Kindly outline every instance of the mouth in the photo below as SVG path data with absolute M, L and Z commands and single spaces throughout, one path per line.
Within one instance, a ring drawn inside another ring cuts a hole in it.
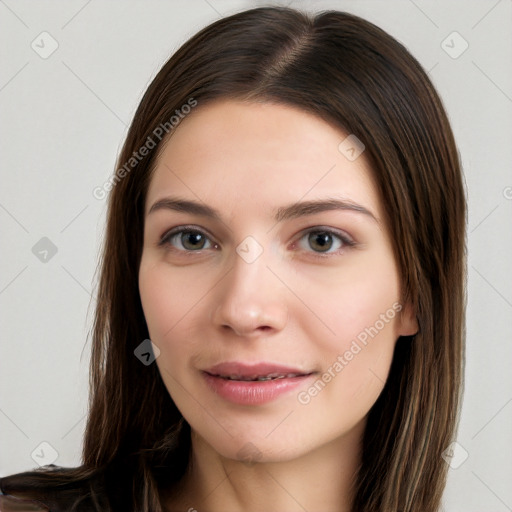
M 318 372 L 304 370 L 288 366 L 269 363 L 248 364 L 235 362 L 229 362 L 216 365 L 202 372 L 209 389 L 219 396 L 232 403 L 240 405 L 259 405 L 273 400 L 297 387 L 305 382 Z
M 251 376 L 233 375 L 228 375 L 214 374 L 207 372 L 205 372 L 214 377 L 218 377 L 227 380 L 237 381 L 252 382 L 262 382 L 271 380 L 275 380 L 291 378 L 300 377 L 306 376 L 312 374 L 310 373 L 305 374 L 299 373 L 290 373 L 284 374 L 274 373 L 266 375 L 255 375 Z
M 247 381 L 264 381 L 304 376 L 313 373 L 312 371 L 300 369 L 299 367 L 294 367 L 287 365 L 263 362 L 257 363 L 246 363 L 234 361 L 235 362 L 225 362 L 217 364 L 203 371 L 213 376 L 230 380 Z

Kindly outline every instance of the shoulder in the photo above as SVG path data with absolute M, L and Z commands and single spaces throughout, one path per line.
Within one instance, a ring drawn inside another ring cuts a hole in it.
M 101 493 L 101 475 L 96 471 L 81 467 L 75 468 L 68 468 L 49 465 L 30 471 L 15 474 L 0 478 L 0 512 L 46 511 L 51 512 L 62 512 L 72 510 L 85 511 L 109 510 L 109 506 L 104 501 L 104 497 Z
M 0 492 L 0 512 L 33 512 L 42 511 L 51 512 L 49 506 L 41 502 L 24 497 L 8 494 L 4 494 Z

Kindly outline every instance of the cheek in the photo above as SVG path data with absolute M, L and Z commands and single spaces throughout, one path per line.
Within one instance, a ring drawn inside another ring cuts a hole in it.
M 194 363 L 204 347 L 203 343 L 209 333 L 204 333 L 204 320 L 205 316 L 204 305 L 207 301 L 205 295 L 211 287 L 203 273 L 199 283 L 195 273 L 184 269 L 174 269 L 164 262 L 149 262 L 142 259 L 139 274 L 139 290 L 150 339 L 161 350 L 156 362 L 170 392 L 175 386 L 172 376 L 184 382 L 189 369 L 189 364 Z
M 402 306 L 399 302 L 399 280 L 392 260 L 383 257 L 378 265 L 366 265 L 360 269 L 354 268 L 336 278 L 332 277 L 330 286 L 325 286 L 324 282 L 309 288 L 310 297 L 315 297 L 314 305 L 318 314 L 294 315 L 302 322 L 301 327 L 315 345 L 316 353 L 320 356 L 323 373 L 319 378 L 316 388 L 322 391 L 323 399 L 318 400 L 318 405 L 325 400 L 333 401 L 343 404 L 353 404 L 351 408 L 359 404 L 361 415 L 370 408 L 382 389 L 388 374 L 397 337 L 397 323 Z M 311 394 L 316 396 L 317 391 L 311 389 Z
M 164 263 L 146 263 L 143 259 L 139 273 L 139 288 L 142 306 L 151 338 L 158 342 L 164 340 L 199 302 L 204 291 L 198 289 L 197 284 L 186 272 L 173 272 L 171 268 Z
M 392 259 L 383 254 L 377 262 L 370 262 L 362 257 L 353 265 L 347 268 L 336 269 L 328 275 L 319 280 L 311 279 L 305 280 L 300 294 L 306 298 L 310 311 L 305 311 L 303 305 L 300 315 L 298 309 L 294 316 L 301 322 L 303 330 L 307 332 L 312 340 L 316 340 L 318 346 L 328 352 L 342 352 L 349 349 L 352 341 L 358 339 L 363 343 L 369 335 L 368 330 L 375 334 L 375 327 L 382 338 L 395 336 L 398 311 L 402 308 L 399 304 L 399 279 Z
M 338 334 L 337 338 L 343 344 L 350 340 L 357 340 L 364 344 L 370 335 L 373 338 L 380 335 L 384 337 L 393 337 L 396 330 L 395 326 L 401 306 L 398 301 L 399 297 L 398 288 L 393 281 L 385 283 L 372 281 L 364 281 L 354 286 L 350 293 L 342 293 L 339 302 L 342 306 L 339 310 L 335 320 L 335 330 Z

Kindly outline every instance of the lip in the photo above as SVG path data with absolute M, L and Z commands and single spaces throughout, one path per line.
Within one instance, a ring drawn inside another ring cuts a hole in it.
M 245 378 L 249 378 L 261 376 L 265 376 L 276 373 L 279 374 L 298 374 L 303 375 L 312 373 L 313 372 L 285 365 L 263 362 L 253 364 L 249 364 L 235 361 L 236 362 L 225 362 L 217 364 L 204 371 L 212 375 L 226 376 L 237 375 Z
M 271 363 L 265 363 L 249 364 L 236 362 L 221 363 L 201 372 L 209 388 L 215 393 L 230 402 L 240 405 L 260 405 L 276 399 L 280 396 L 291 391 L 307 381 L 316 373 L 295 367 Z M 233 380 L 227 379 L 228 375 L 243 378 L 251 378 L 264 377 L 273 374 L 283 375 L 296 374 L 298 376 L 287 377 L 263 381 Z

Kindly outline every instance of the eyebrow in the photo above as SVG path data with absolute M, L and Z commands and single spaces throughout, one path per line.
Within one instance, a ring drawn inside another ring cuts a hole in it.
M 293 219 L 322 212 L 336 210 L 347 210 L 362 214 L 379 223 L 375 215 L 367 208 L 350 200 L 344 199 L 327 198 L 323 200 L 313 200 L 294 203 L 277 209 L 274 218 L 276 222 Z M 222 222 L 221 214 L 213 208 L 205 204 L 192 200 L 175 197 L 165 197 L 155 202 L 148 211 L 148 216 L 152 213 L 159 210 L 170 210 L 203 216 Z

